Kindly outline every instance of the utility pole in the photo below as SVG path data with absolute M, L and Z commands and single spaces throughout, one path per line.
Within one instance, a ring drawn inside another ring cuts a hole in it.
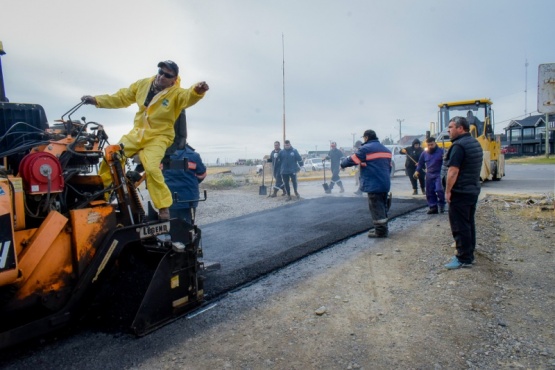
M 285 100 L 285 72 L 284 51 L 284 36 L 282 32 L 282 79 L 283 99 L 283 142 L 285 142 L 286 138 L 286 131 Z
M 399 140 L 398 142 L 399 144 L 402 138 L 402 129 L 401 131 L 402 122 L 405 120 L 403 119 L 397 119 L 397 121 L 399 124 Z
M 354 149 L 355 145 L 355 137 L 356 133 L 351 133 L 351 134 L 353 137 L 353 145 L 352 145 Z

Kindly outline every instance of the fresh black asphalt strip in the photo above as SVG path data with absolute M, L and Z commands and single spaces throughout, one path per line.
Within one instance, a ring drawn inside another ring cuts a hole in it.
M 372 226 L 367 197 L 323 197 L 291 202 L 284 206 L 202 226 L 202 243 L 205 261 L 219 262 L 222 267 L 218 270 L 207 273 L 203 289 L 208 299 L 214 298 L 335 243 L 369 230 Z M 422 199 L 394 199 L 388 217 L 392 219 L 425 206 L 426 202 Z

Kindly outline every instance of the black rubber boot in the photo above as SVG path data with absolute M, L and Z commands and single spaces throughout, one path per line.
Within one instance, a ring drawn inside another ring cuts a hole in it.
M 344 189 L 343 185 L 341 181 L 338 181 L 337 184 L 340 188 L 340 193 L 344 193 L 345 190 Z

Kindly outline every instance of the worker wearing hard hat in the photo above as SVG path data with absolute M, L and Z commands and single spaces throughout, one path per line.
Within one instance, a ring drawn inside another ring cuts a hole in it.
M 166 150 L 173 142 L 175 134 L 174 129 L 174 124 L 182 110 L 195 104 L 202 98 L 209 87 L 205 82 L 200 82 L 186 89 L 180 87 L 179 68 L 175 62 L 168 60 L 158 63 L 158 72 L 155 76 L 139 80 L 128 87 L 121 89 L 113 95 L 84 96 L 80 99 L 86 104 L 93 104 L 99 108 L 120 108 L 127 107 L 134 103 L 138 105 L 139 109 L 135 116 L 133 129 L 127 134 L 123 136 L 119 142 L 124 145 L 124 153 L 128 157 L 138 154 L 145 170 L 149 193 L 154 205 L 159 211 L 159 219 L 169 219 L 169 208 L 172 204 L 172 194 L 165 183 L 160 167 L 160 163 L 165 154 Z M 106 187 L 110 185 L 111 179 L 109 169 L 106 163 L 102 162 L 99 173 Z

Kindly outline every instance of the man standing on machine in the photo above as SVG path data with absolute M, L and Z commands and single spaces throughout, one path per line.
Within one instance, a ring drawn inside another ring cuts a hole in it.
M 203 98 L 209 87 L 204 80 L 186 89 L 180 87 L 179 69 L 176 63 L 170 60 L 158 63 L 158 71 L 156 75 L 136 81 L 127 88 L 122 88 L 113 95 L 83 96 L 80 100 L 85 104 L 93 104 L 99 108 L 125 108 L 136 102 L 139 109 L 135 116 L 133 129 L 118 141 L 123 144 L 124 155 L 129 158 L 137 153 L 145 170 L 149 193 L 154 205 L 159 211 L 159 218 L 164 220 L 170 217 L 169 208 L 172 204 L 172 194 L 165 183 L 163 175 L 160 169 L 160 164 L 168 147 L 172 144 L 175 136 L 174 125 L 182 110 L 195 104 Z M 105 187 L 109 187 L 112 180 L 109 167 L 104 160 L 99 168 L 99 175 L 102 179 Z

